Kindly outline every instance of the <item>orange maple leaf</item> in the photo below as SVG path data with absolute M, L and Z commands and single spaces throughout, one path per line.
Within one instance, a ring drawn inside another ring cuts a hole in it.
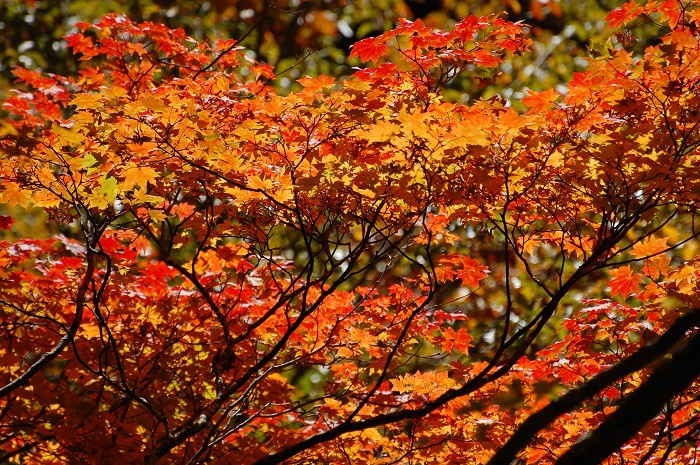
M 488 267 L 480 264 L 478 261 L 470 257 L 463 256 L 465 257 L 460 257 L 461 263 L 456 274 L 456 277 L 462 280 L 466 284 L 472 287 L 478 287 L 481 280 L 487 277 Z
M 644 259 L 643 272 L 652 279 L 656 279 L 661 275 L 667 273 L 671 258 L 664 253 L 668 248 L 667 242 L 668 238 L 664 238 L 654 239 L 650 237 L 645 241 L 637 242 L 633 247 L 630 253 L 633 257 L 640 259 Z
M 649 237 L 644 241 L 638 241 L 633 247 L 630 253 L 634 258 L 647 258 L 660 253 L 668 249 L 667 242 L 669 238 L 662 238 L 654 239 Z
M 441 349 L 446 352 L 450 352 L 454 349 L 462 353 L 467 353 L 468 349 L 473 341 L 473 337 L 469 334 L 465 328 L 461 328 L 457 331 L 450 327 L 442 332 L 444 339 L 441 344 Z
M 335 79 L 331 77 L 322 75 L 315 78 L 307 76 L 307 77 L 299 79 L 297 82 L 305 88 L 305 90 L 309 90 L 314 93 L 321 92 L 326 88 L 332 87 L 335 83 Z
M 549 89 L 542 92 L 535 92 L 527 89 L 528 96 L 523 98 L 521 101 L 530 108 L 531 112 L 539 112 L 543 110 L 551 109 L 554 103 L 559 97 L 559 93 L 554 89 Z
M 652 279 L 657 279 L 661 275 L 667 275 L 669 270 L 669 266 L 671 262 L 671 257 L 666 255 L 661 255 L 645 261 L 642 270 L 646 275 Z
M 642 276 L 633 272 L 633 270 L 628 266 L 624 266 L 617 269 L 610 271 L 610 275 L 615 279 L 610 280 L 609 285 L 611 288 L 611 295 L 614 296 L 618 294 L 622 296 L 625 300 L 631 293 L 636 293 L 639 289 L 639 285 L 642 280 Z

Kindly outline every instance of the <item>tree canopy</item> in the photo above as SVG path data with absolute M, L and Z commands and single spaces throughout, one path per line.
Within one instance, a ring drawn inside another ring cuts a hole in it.
M 348 59 L 351 45 L 356 41 L 393 29 L 399 18 L 420 19 L 431 28 L 447 29 L 468 15 L 484 16 L 502 12 L 505 19 L 526 22 L 525 31 L 534 43 L 524 57 L 509 59 L 491 83 L 467 77 L 453 81 L 442 95 L 451 100 L 465 101 L 499 94 L 515 104 L 527 89 L 544 90 L 568 83 L 574 71 L 583 71 L 589 50 L 600 52 L 611 38 L 605 27 L 604 16 L 621 4 L 620 0 L 583 0 L 575 2 L 514 0 L 352 0 L 215 0 L 207 2 L 188 0 L 107 0 L 96 2 L 89 0 L 5 0 L 0 6 L 0 95 L 12 82 L 11 68 L 17 64 L 63 75 L 75 73 L 78 67 L 77 57 L 71 54 L 63 36 L 73 31 L 77 22 L 93 23 L 109 12 L 124 14 L 136 22 L 148 21 L 172 28 L 181 28 L 194 40 L 212 42 L 222 38 L 239 40 L 249 56 L 274 67 L 280 77 L 269 83 L 279 92 L 299 91 L 297 79 L 309 75 L 348 76 L 361 64 L 358 59 Z M 660 36 L 658 28 L 647 24 L 633 27 L 637 40 L 636 48 L 640 50 Z
M 700 424 L 700 313 L 697 215 L 700 204 L 700 1 L 628 2 L 607 15 L 610 36 L 563 87 L 527 92 L 520 112 L 499 95 L 462 101 L 450 97 L 454 82 L 489 83 L 535 45 L 524 24 L 496 14 L 469 16 L 443 31 L 421 20 L 398 19 L 396 28 L 354 43 L 348 58 L 366 64 L 344 79 L 321 75 L 297 79 L 298 92 L 276 86 L 277 70 L 231 38 L 210 42 L 161 24 L 110 14 L 64 38 L 79 64 L 61 74 L 15 67 L 18 90 L 6 97 L 0 133 L 0 201 L 16 208 L 38 208 L 65 233 L 42 239 L 22 237 L 0 243 L 0 413 L 0 457 L 4 463 L 354 463 L 478 463 L 496 464 L 696 463 Z M 641 51 L 633 32 L 662 31 Z M 0 216 L 1 228 L 15 230 L 23 216 Z

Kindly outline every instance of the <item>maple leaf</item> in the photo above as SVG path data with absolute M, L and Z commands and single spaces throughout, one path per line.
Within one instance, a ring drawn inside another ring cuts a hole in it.
M 14 218 L 13 218 L 9 216 L 0 216 L 0 229 L 2 229 L 9 230 L 11 225 L 15 222 Z
M 540 112 L 552 108 L 554 102 L 559 98 L 559 94 L 555 89 L 551 89 L 541 92 L 535 92 L 528 89 L 527 91 L 528 95 L 522 99 L 523 104 L 527 105 L 532 112 Z
M 352 76 L 357 79 L 345 80 L 344 85 L 353 89 L 365 91 L 371 89 L 372 85 L 370 81 L 385 78 L 395 78 L 400 75 L 397 65 L 393 63 L 383 63 L 375 67 L 357 70 Z
M 325 89 L 331 87 L 335 85 L 335 79 L 331 77 L 322 75 L 315 78 L 311 77 L 300 78 L 297 82 L 302 85 L 305 89 L 314 93 L 321 92 Z
M 519 246 L 522 253 L 532 255 L 535 249 L 540 243 L 536 238 L 532 237 L 527 237 L 523 236 L 518 238 Z
M 611 288 L 611 295 L 614 296 L 619 294 L 625 299 L 632 293 L 638 292 L 640 283 L 643 279 L 641 275 L 634 273 L 632 269 L 628 266 L 624 266 L 610 271 L 609 274 L 615 278 L 609 281 L 609 285 Z
M 667 21 L 670 28 L 674 30 L 677 26 L 681 15 L 681 11 L 678 7 L 678 0 L 663 0 L 658 6 L 658 11 L 662 13 L 662 17 Z
M 176 214 L 181 221 L 183 221 L 189 217 L 195 212 L 195 208 L 193 205 L 186 203 L 181 203 L 176 205 L 172 208 L 172 212 Z
M 159 261 L 159 262 L 147 264 L 145 268 L 141 272 L 146 276 L 159 279 L 163 279 L 172 277 L 178 275 L 178 272 L 164 263 Z
M 116 178 L 109 176 L 104 181 L 100 189 L 99 194 L 104 195 L 109 203 L 114 202 L 116 198 L 120 192 Z
M 649 278 L 653 279 L 657 279 L 659 276 L 667 274 L 670 268 L 669 266 L 671 262 L 672 258 L 666 255 L 662 255 L 646 260 L 643 265 L 642 270 Z
M 435 271 L 439 280 L 451 280 L 455 278 L 472 287 L 478 287 L 481 280 L 487 276 L 488 272 L 488 267 L 482 265 L 476 260 L 468 256 L 460 255 L 445 255 L 439 262 L 439 266 L 436 267 Z
M 352 47 L 352 51 L 349 56 L 351 58 L 358 57 L 365 62 L 372 61 L 376 62 L 385 55 L 388 49 L 388 46 L 377 38 L 366 38 L 355 43 Z
M 455 332 L 453 328 L 449 327 L 442 332 L 443 340 L 441 344 L 441 349 L 446 352 L 450 352 L 454 349 L 462 353 L 467 353 L 473 339 L 473 337 L 469 334 L 465 328 L 459 328 L 459 330 Z
M 248 184 L 249 188 L 256 190 L 265 191 L 269 191 L 274 186 L 273 180 L 269 179 L 263 179 L 259 176 L 251 176 L 248 180 Z
M 500 64 L 503 60 L 491 52 L 487 50 L 477 50 L 470 57 L 473 62 L 479 65 L 486 67 L 494 67 Z
M 71 100 L 70 104 L 76 106 L 78 110 L 85 109 L 93 109 L 99 106 L 101 102 L 102 96 L 98 94 L 83 93 L 77 95 Z
M 398 376 L 400 377 L 390 380 L 393 390 L 397 392 L 402 393 L 410 392 L 412 389 L 412 384 L 406 382 L 408 381 L 406 376 Z
M 367 130 L 363 131 L 363 135 L 369 144 L 385 142 L 392 140 L 396 134 L 400 132 L 400 126 L 392 121 L 381 121 Z
M 545 449 L 528 449 L 524 455 L 528 463 L 543 463 L 542 459 L 551 453 Z
M 488 267 L 480 264 L 477 260 L 467 256 L 462 256 L 460 265 L 457 270 L 456 276 L 466 284 L 472 287 L 478 287 L 481 280 L 487 277 Z
M 642 8 L 637 5 L 634 0 L 631 0 L 623 5 L 618 9 L 613 10 L 604 18 L 608 23 L 608 27 L 611 29 L 615 29 L 633 20 L 644 11 Z
M 66 42 L 69 47 L 73 48 L 75 53 L 84 53 L 93 51 L 94 45 L 92 38 L 81 33 L 75 33 L 65 37 Z
M 26 208 L 32 200 L 31 193 L 26 190 L 21 188 L 17 183 L 6 183 L 0 192 L 0 202 L 6 203 L 12 206 L 18 205 Z
M 133 163 L 128 163 L 120 175 L 124 178 L 124 180 L 119 187 L 120 187 L 122 191 L 127 191 L 131 190 L 135 187 L 138 186 L 144 190 L 150 182 L 150 184 L 155 184 L 160 175 L 151 166 L 138 166 Z
M 652 279 L 656 279 L 661 275 L 667 273 L 671 258 L 662 253 L 668 250 L 667 242 L 668 238 L 660 238 L 656 239 L 649 237 L 644 241 L 639 241 L 635 243 L 630 253 L 634 257 L 638 259 L 644 259 L 642 270 L 646 275 Z
M 651 237 L 647 237 L 646 240 L 636 242 L 630 252 L 631 255 L 638 259 L 651 257 L 667 250 L 668 248 L 667 244 L 668 238 L 661 238 L 655 239 Z
M 410 114 L 402 111 L 397 117 L 398 122 L 402 124 L 400 126 L 403 133 L 408 135 L 411 134 L 415 137 L 419 137 L 427 139 L 431 136 L 428 130 L 429 124 L 428 117 L 425 113 L 417 112 Z

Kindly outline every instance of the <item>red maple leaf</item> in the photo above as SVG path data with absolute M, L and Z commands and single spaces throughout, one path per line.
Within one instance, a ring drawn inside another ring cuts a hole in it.
M 636 5 L 633 0 L 626 3 L 619 9 L 613 10 L 607 15 L 605 19 L 608 23 L 610 29 L 615 29 L 633 20 L 642 13 L 643 9 Z
M 7 216 L 0 216 L 0 229 L 2 229 L 9 230 L 11 225 L 15 222 L 14 218 Z
M 377 62 L 386 52 L 388 48 L 386 44 L 379 41 L 378 38 L 366 38 L 355 43 L 352 47 L 352 51 L 349 58 L 359 57 L 363 62 L 372 61 Z

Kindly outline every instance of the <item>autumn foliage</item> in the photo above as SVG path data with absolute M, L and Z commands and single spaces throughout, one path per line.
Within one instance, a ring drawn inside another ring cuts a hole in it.
M 697 215 L 700 201 L 700 3 L 669 0 L 639 5 L 631 2 L 609 15 L 610 27 L 627 28 L 644 21 L 660 25 L 660 39 L 639 57 L 619 45 L 590 60 L 586 72 L 576 74 L 563 95 L 553 89 L 523 98 L 528 110 L 521 114 L 496 97 L 466 105 L 444 101 L 440 91 L 460 74 L 487 82 L 510 56 L 528 51 L 521 24 L 494 17 L 468 17 L 446 32 L 404 20 L 392 31 L 356 43 L 351 54 L 369 64 L 344 81 L 324 76 L 300 79 L 301 91 L 278 96 L 268 84 L 276 78 L 274 69 L 249 58 L 235 41 L 199 44 L 181 31 L 110 15 L 65 39 L 85 64 L 75 77 L 15 69 L 19 91 L 3 103 L 10 116 L 0 125 L 0 203 L 43 208 L 64 233 L 48 239 L 19 239 L 2 243 L 0 256 L 0 450 L 3 463 L 413 463 L 524 464 L 695 463 L 700 432 L 700 313 Z M 12 230 L 15 219 L 3 216 L 0 227 Z

